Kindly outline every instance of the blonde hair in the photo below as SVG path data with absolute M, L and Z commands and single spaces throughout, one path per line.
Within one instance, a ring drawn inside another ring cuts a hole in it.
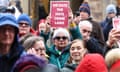
M 107 53 L 105 56 L 105 60 L 108 67 L 109 69 L 116 61 L 120 60 L 120 48 L 114 48 L 116 49 L 112 49 L 108 52 Z

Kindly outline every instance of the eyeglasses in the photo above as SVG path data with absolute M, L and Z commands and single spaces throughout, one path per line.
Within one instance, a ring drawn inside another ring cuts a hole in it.
M 45 51 L 45 48 L 35 48 L 36 52 L 37 51 L 41 50 L 39 51 Z
M 59 37 L 55 37 L 54 39 L 61 40 L 59 39 L 65 40 L 69 38 L 65 36 L 61 37 L 57 36 Z

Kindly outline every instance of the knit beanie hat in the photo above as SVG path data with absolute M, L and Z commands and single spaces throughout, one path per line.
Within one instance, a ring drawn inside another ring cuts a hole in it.
M 84 4 L 83 2 L 79 8 L 80 13 L 81 12 L 85 12 L 89 14 L 90 16 L 91 12 L 90 14 L 90 8 L 87 2 L 84 2 Z
M 22 56 L 19 60 L 18 59 L 14 66 L 12 70 L 12 72 L 23 72 L 27 70 L 32 70 L 30 69 L 35 70 L 41 70 L 41 72 L 43 68 L 44 70 L 45 65 L 46 67 L 47 62 L 44 58 L 33 56 L 35 55 L 24 55 L 26 56 Z M 33 70 L 33 72 L 34 72 L 34 71 Z
M 107 70 L 107 66 L 106 65 L 103 57 L 99 54 L 86 54 L 85 56 L 80 63 L 76 69 L 75 72 L 109 72 Z
M 22 14 L 18 17 L 17 22 L 18 24 L 23 21 L 27 22 L 30 26 L 32 26 L 32 22 L 30 18 L 27 14 Z
M 106 10 L 106 14 L 113 13 L 117 14 L 115 13 L 117 13 L 115 5 L 111 4 L 107 6 Z

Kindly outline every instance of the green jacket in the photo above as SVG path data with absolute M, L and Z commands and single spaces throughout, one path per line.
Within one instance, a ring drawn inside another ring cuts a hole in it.
M 61 55 L 55 48 L 55 46 L 52 46 L 49 50 L 49 54 L 50 58 L 49 59 L 49 63 L 55 64 L 58 68 L 60 68 L 64 67 L 64 65 L 67 61 L 68 60 L 70 55 L 69 50 L 70 47 L 68 45 L 61 53 Z

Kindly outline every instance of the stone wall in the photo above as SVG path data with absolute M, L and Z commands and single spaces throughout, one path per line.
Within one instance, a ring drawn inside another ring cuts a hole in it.
M 91 15 L 93 18 L 95 20 L 99 22 L 100 22 L 105 18 L 106 14 L 106 7 L 107 5 L 113 3 L 111 4 L 116 4 L 116 0 L 84 0 L 87 1 L 89 3 L 91 10 L 91 14 L 93 15 Z

